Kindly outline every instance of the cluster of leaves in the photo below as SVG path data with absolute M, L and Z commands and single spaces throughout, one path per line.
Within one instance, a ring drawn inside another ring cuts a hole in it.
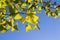
M 52 3 L 50 2 L 51 0 L 47 2 L 43 2 L 43 7 L 44 7 L 44 9 L 47 15 L 49 16 L 53 16 L 54 18 L 56 18 L 60 16 L 60 12 L 59 12 L 60 11 L 60 4 L 57 4 L 56 2 Z M 51 8 L 53 8 L 51 9 Z M 52 10 L 53 9 L 53 10 Z
M 28 32 L 29 30 L 34 30 L 35 28 L 40 29 L 38 25 L 38 20 L 40 17 L 36 15 L 37 13 L 36 13 L 36 8 L 38 10 L 38 14 L 41 10 L 44 9 L 46 13 L 48 16 L 53 16 L 54 18 L 57 18 L 58 16 L 60 16 L 60 14 L 58 13 L 58 11 L 60 7 L 60 5 L 59 5 L 55 7 L 56 2 L 54 4 L 52 4 L 54 7 L 55 8 L 55 11 L 52 12 L 50 9 L 50 5 L 51 5 L 50 1 L 52 0 L 48 1 L 48 2 L 44 2 L 43 0 L 0 0 L 0 32 L 6 32 L 11 29 L 11 31 L 17 30 L 17 31 L 20 31 L 18 30 L 18 23 L 17 22 L 15 23 L 16 20 L 20 20 L 23 24 L 27 22 L 28 24 L 26 25 L 26 32 Z M 24 17 L 22 16 L 23 14 L 25 14 L 26 16 L 25 16 Z M 43 6 L 40 6 L 40 4 L 43 4 Z M 21 13 L 21 12 L 24 12 L 24 13 Z M 21 15 L 22 14 L 22 15 Z M 15 24 L 14 24 L 15 23 Z M 32 26 L 33 25 L 33 26 Z

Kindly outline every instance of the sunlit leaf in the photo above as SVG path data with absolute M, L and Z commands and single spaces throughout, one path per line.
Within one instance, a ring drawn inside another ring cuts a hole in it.
M 19 14 L 18 13 L 15 17 L 16 21 L 18 19 L 21 19 L 23 17 Z
M 39 26 L 38 25 L 37 23 L 35 26 L 34 24 L 34 29 L 39 29 L 40 30 Z
M 29 24 L 26 26 L 26 32 L 30 31 L 28 30 L 33 30 L 32 26 Z
M 28 3 L 32 2 L 34 0 L 28 0 Z

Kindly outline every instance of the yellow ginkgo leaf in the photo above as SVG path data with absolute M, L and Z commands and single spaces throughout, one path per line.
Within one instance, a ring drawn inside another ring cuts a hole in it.
M 55 20 L 58 16 L 54 16 Z
M 42 2 L 43 4 L 43 0 L 39 0 L 41 4 Z
M 23 8 L 26 8 L 24 7 L 28 4 L 24 3 L 20 6 Z
M 35 5 L 38 5 L 39 0 L 35 0 L 34 4 L 35 2 Z
M 7 32 L 7 30 L 3 30 L 1 31 L 2 33 Z
M 14 19 L 12 19 L 11 22 L 12 26 L 14 26 Z
M 20 11 L 16 10 L 15 9 L 15 13 L 18 13 Z
M 38 16 L 34 15 L 32 17 L 30 16 L 26 16 L 26 21 L 32 24 L 36 24 L 39 18 Z
M 7 30 L 6 27 L 1 25 L 0 30 L 2 33 L 9 31 Z
M 5 8 L 5 6 L 7 6 L 5 2 L 7 0 L 0 0 L 0 8 Z
M 26 26 L 26 32 L 30 31 L 28 30 L 33 30 L 32 26 L 29 24 Z
M 32 23 L 33 24 L 32 18 L 30 16 L 26 16 L 26 22 Z
M 36 12 L 35 10 L 34 12 L 31 13 L 35 15 L 36 13 Z
M 11 31 L 13 32 L 15 29 L 13 26 Z
M 12 30 L 11 31 L 17 30 L 18 31 L 17 25 L 19 24 L 17 23 L 15 23 L 17 24 L 12 26 Z
M 32 5 L 31 3 L 28 7 L 28 10 Z
M 28 0 L 28 3 L 30 3 L 34 0 Z
M 13 26 L 11 31 L 14 31 L 15 30 L 19 32 L 17 25 L 16 25 L 14 26 Z
M 20 19 L 23 24 L 27 21 L 26 20 L 25 18 L 22 18 Z
M 14 28 L 14 20 L 12 18 L 11 22 L 12 26 L 12 30 L 10 31 L 12 31 L 16 30 Z
M 55 10 L 59 10 L 58 6 L 57 8 L 56 6 Z
M 36 22 L 38 21 L 39 17 L 40 16 L 33 15 L 33 21 Z
M 41 11 L 42 9 L 42 7 L 40 5 L 38 8 L 38 11 Z
M 55 12 L 52 12 L 52 16 L 55 16 Z
M 35 26 L 34 24 L 34 29 L 39 29 L 40 30 L 39 26 L 38 25 L 37 23 Z
M 27 10 L 26 14 L 30 14 L 32 12 L 29 10 Z
M 2 21 L 1 25 L 2 24 L 5 24 L 6 22 L 7 21 Z
M 8 31 L 11 27 L 9 24 L 7 27 Z
M 51 16 L 50 12 L 49 11 L 47 15 L 50 16 Z
M 33 12 L 35 9 L 33 6 L 32 8 Z
M 21 19 L 23 17 L 19 14 L 18 13 L 15 17 L 16 20 Z
M 58 13 L 58 16 L 60 16 L 60 13 Z

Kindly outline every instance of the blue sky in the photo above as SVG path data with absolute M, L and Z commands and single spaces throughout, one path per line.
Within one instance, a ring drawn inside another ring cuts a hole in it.
M 52 18 L 54 17 L 49 17 L 45 14 L 43 10 L 42 10 L 40 14 L 39 14 L 41 17 L 39 21 L 41 23 L 39 25 L 41 29 L 39 30 L 36 29 L 32 31 L 29 31 L 27 34 L 25 31 L 25 25 L 21 24 L 21 22 L 17 21 L 19 22 L 19 26 L 18 24 L 20 31 L 20 32 L 15 31 L 13 32 L 9 31 L 6 33 L 1 34 L 0 32 L 0 40 L 60 40 L 60 17 L 59 17 L 56 19 Z M 58 1 L 59 0 L 57 0 L 57 1 Z M 53 1 L 52 0 L 52 2 L 53 2 Z

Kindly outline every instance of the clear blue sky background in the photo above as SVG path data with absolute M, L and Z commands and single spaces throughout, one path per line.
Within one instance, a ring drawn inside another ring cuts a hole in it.
M 41 23 L 39 25 L 41 29 L 39 30 L 36 29 L 32 31 L 29 31 L 27 34 L 25 31 L 25 27 L 22 23 L 21 25 L 21 22 L 17 21 L 19 22 L 19 26 L 18 24 L 20 31 L 20 32 L 15 31 L 13 32 L 9 31 L 6 33 L 1 34 L 0 32 L 0 40 L 60 40 L 60 17 L 59 17 L 56 19 L 52 18 L 54 17 L 49 17 L 45 14 L 43 10 L 42 9 L 41 14 L 39 14 L 41 17 L 39 21 Z M 57 2 L 60 0 L 53 0 L 52 2 L 56 1 Z M 45 0 L 45 1 L 46 1 L 47 0 Z

